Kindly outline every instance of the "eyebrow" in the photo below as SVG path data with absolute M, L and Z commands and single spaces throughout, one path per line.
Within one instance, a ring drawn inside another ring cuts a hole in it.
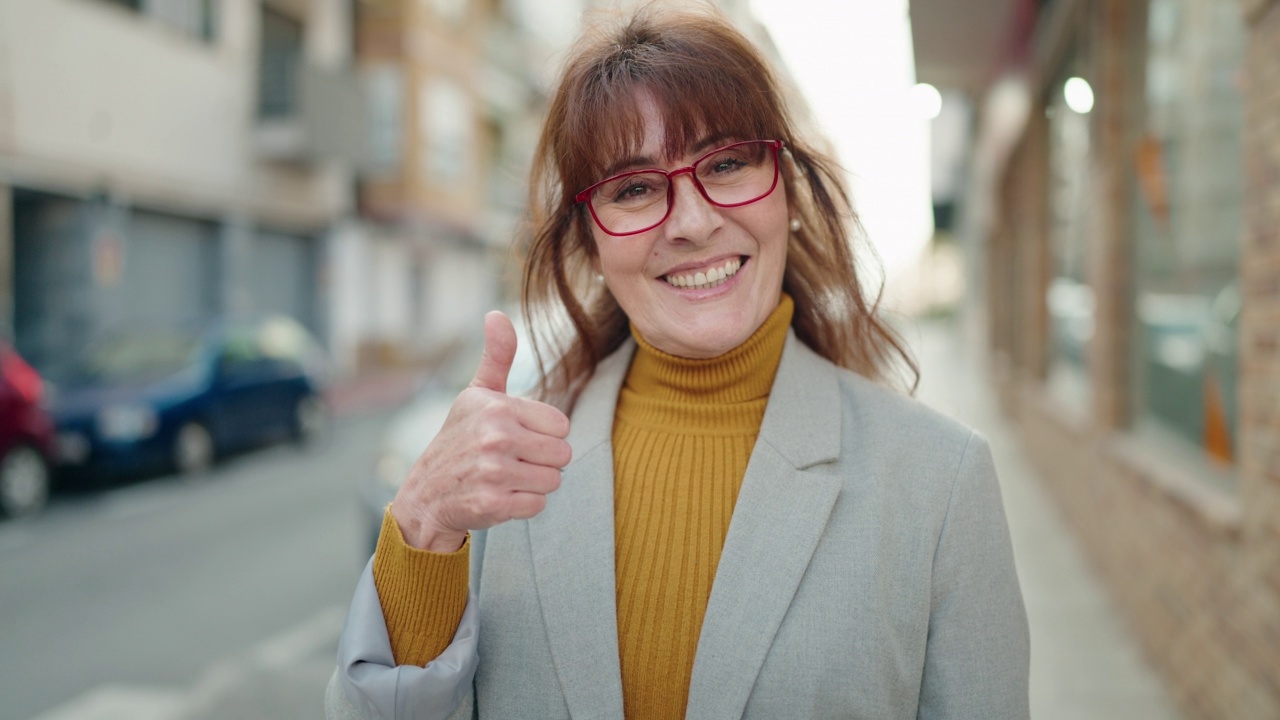
M 646 155 L 622 160 L 607 167 L 603 174 L 603 178 L 610 178 L 628 171 L 639 170 L 658 169 L 656 159 Z M 704 151 L 722 144 L 731 137 L 731 133 L 722 131 L 704 137 L 690 148 L 690 154 L 699 155 Z

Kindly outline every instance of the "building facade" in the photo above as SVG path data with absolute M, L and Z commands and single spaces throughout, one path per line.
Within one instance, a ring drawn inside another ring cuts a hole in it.
M 197 321 L 221 315 L 279 312 L 294 316 L 324 338 L 328 330 L 327 243 L 334 221 L 350 211 L 351 158 L 335 137 L 347 137 L 345 128 L 328 127 L 322 117 L 343 121 L 352 114 L 333 111 L 360 93 L 350 73 L 350 17 L 344 0 L 6 0 L 0 3 L 0 217 L 0 313 L 19 350 L 41 369 L 51 369 L 77 353 L 92 337 L 122 323 Z
M 282 312 L 300 319 L 328 345 L 339 375 L 423 361 L 456 336 L 476 329 L 484 311 L 508 301 L 515 286 L 508 258 L 525 203 L 525 180 L 555 52 L 577 33 L 581 3 L 510 0 L 0 0 L 0 324 L 31 363 L 51 374 L 95 337 L 122 323 L 198 321 L 220 316 Z
M 361 335 L 352 360 L 356 365 L 411 363 L 461 334 L 478 332 L 484 311 L 512 303 L 519 284 L 512 253 L 526 199 L 526 180 L 547 91 L 542 76 L 553 52 L 579 25 L 577 2 L 547 3 L 438 0 L 362 0 L 355 4 L 356 50 L 358 68 L 369 89 L 373 161 L 357 187 L 360 231 L 338 243 L 340 284 L 347 289 L 334 326 L 337 333 Z M 549 32 L 534 20 L 538 13 L 560 17 L 564 22 Z
M 1026 98 L 1016 130 L 977 148 L 977 157 L 996 157 L 984 243 L 985 294 L 993 364 L 1005 410 L 1016 418 L 1022 439 L 1153 663 L 1190 717 L 1257 718 L 1280 716 L 1280 233 L 1280 2 L 1272 0 L 1055 0 L 1036 4 L 1016 70 Z

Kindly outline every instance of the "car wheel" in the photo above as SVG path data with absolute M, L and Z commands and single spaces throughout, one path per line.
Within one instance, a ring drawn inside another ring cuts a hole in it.
M 19 446 L 10 451 L 0 462 L 0 510 L 6 515 L 13 517 L 34 513 L 46 504 L 50 483 L 50 470 L 42 457 L 33 447 Z
M 293 435 L 296 442 L 301 445 L 310 445 L 321 439 L 327 431 L 329 419 L 327 409 L 318 396 L 310 395 L 300 398 L 295 406 Z
M 213 439 L 207 428 L 198 422 L 190 422 L 181 426 L 175 436 L 172 449 L 172 457 L 175 469 L 182 475 L 196 475 L 207 471 L 213 464 L 215 452 Z

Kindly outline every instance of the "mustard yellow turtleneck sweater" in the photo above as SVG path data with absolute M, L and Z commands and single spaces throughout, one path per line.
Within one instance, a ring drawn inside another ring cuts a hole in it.
M 700 628 L 736 499 L 757 435 L 793 313 L 792 300 L 787 295 L 754 336 L 729 353 L 710 360 L 691 360 L 664 354 L 635 334 L 638 348 L 619 396 L 612 435 L 614 455 L 616 585 L 620 661 L 626 717 L 634 719 L 681 718 L 684 714 Z M 452 554 L 434 554 L 408 547 L 388 511 L 375 555 L 374 575 L 397 663 L 424 665 L 451 643 L 467 601 L 467 546 Z

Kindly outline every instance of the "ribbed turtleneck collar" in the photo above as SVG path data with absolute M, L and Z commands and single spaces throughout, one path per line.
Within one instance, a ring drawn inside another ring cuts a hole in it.
M 779 304 L 762 325 L 741 345 L 718 357 L 707 359 L 691 359 L 678 357 L 659 350 L 646 342 L 632 325 L 632 334 L 638 346 L 623 389 L 647 400 L 685 405 L 722 405 L 760 400 L 768 397 L 780 359 L 794 311 L 793 300 L 783 292 Z

